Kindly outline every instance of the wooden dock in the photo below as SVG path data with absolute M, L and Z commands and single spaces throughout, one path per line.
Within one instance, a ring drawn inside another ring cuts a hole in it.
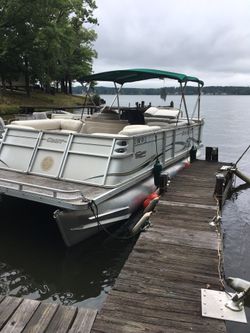
M 72 306 L 65 306 L 49 303 L 44 303 L 39 301 L 7 296 L 6 297 L 0 296 L 0 333 L 44 333 L 42 332 L 50 333 L 89 333 L 96 315 L 97 311 L 92 309 L 79 308 Z
M 201 317 L 201 288 L 209 288 L 217 290 L 221 289 L 218 270 L 218 244 L 220 240 L 215 230 L 208 225 L 216 213 L 216 205 L 213 196 L 215 184 L 215 174 L 219 166 L 219 163 L 200 161 L 196 161 L 191 168 L 183 170 L 173 180 L 167 193 L 162 197 L 152 220 L 153 226 L 147 231 L 142 233 L 121 272 L 102 309 L 96 318 L 91 333 L 140 333 L 144 332 L 157 333 L 182 333 L 190 332 L 203 333 L 226 332 L 225 321 Z
M 214 228 L 210 227 L 209 223 L 216 214 L 216 205 L 213 195 L 215 184 L 215 175 L 220 164 L 214 162 L 196 161 L 191 167 L 182 171 L 173 179 L 167 192 L 161 199 L 156 211 L 151 220 L 153 224 L 148 231 L 141 234 L 121 272 L 103 307 L 99 313 L 95 310 L 45 303 L 37 301 L 7 296 L 0 296 L 0 332 L 11 333 L 73 332 L 84 333 L 182 333 L 186 332 L 201 333 L 226 332 L 225 321 L 201 317 L 201 288 L 220 289 L 218 251 L 220 240 Z

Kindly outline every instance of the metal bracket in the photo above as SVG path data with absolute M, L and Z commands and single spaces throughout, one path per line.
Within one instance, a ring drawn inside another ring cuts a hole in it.
M 247 323 L 247 321 L 244 306 L 241 311 L 234 311 L 225 306 L 231 299 L 230 295 L 234 295 L 232 294 L 228 295 L 227 293 L 220 291 L 211 290 L 207 289 L 201 289 L 202 316 L 224 320 L 234 321 L 238 322 Z
M 232 169 L 232 165 L 223 165 L 220 169 L 220 171 L 227 171 L 231 169 Z

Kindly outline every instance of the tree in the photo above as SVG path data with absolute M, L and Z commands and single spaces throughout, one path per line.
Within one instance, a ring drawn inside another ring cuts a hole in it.
M 11 77 L 18 72 L 24 75 L 27 95 L 30 95 L 30 81 L 35 82 L 37 79 L 47 91 L 49 89 L 51 82 L 59 79 L 70 83 L 80 75 L 91 72 L 92 60 L 95 55 L 92 44 L 96 37 L 94 31 L 90 30 L 85 27 L 86 23 L 91 23 L 96 24 L 97 22 L 93 16 L 93 12 L 96 7 L 94 0 L 38 0 L 34 1 L 26 0 L 0 0 L 0 72 L 2 81 L 6 81 L 6 77 Z
M 93 49 L 92 43 L 96 40 L 96 33 L 91 29 L 87 29 L 84 25 L 87 23 L 97 24 L 97 20 L 93 16 L 93 11 L 97 8 L 94 0 L 86 0 L 84 7 L 82 1 L 83 0 L 71 0 L 70 2 L 72 6 L 68 18 L 67 24 L 64 25 L 64 33 L 60 34 L 62 38 L 61 43 L 63 46 L 60 59 L 59 58 L 57 76 L 65 93 L 72 93 L 72 80 L 78 79 L 81 76 L 90 73 L 92 69 L 92 62 L 94 57 L 96 57 L 96 53 Z

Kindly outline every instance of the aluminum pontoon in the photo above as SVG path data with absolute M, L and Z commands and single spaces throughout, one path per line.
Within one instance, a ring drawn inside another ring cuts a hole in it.
M 203 82 L 196 78 L 177 73 L 146 69 L 130 69 L 93 74 L 82 78 L 83 82 L 89 83 L 93 81 L 113 81 L 119 93 L 118 84 L 122 87 L 124 83 L 159 78 L 178 80 L 181 88 L 181 99 L 180 108 L 168 107 L 145 107 L 138 122 L 128 120 L 128 108 L 124 111 L 120 104 L 117 96 L 117 109 L 109 108 L 84 120 L 62 119 L 47 119 L 15 121 L 5 127 L 5 131 L 0 146 L 0 194 L 25 199 L 57 207 L 54 216 L 66 246 L 71 246 L 91 236 L 101 230 L 103 226 L 107 227 L 126 220 L 139 208 L 149 193 L 153 192 L 156 188 L 152 171 L 156 163 L 160 163 L 164 172 L 175 171 L 188 156 L 191 149 L 199 149 L 201 145 L 201 136 L 203 121 L 200 116 L 200 98 Z M 197 86 L 196 118 L 189 116 L 185 99 L 185 89 L 188 82 L 194 82 Z

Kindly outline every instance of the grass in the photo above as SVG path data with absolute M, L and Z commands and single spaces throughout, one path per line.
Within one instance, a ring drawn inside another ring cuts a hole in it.
M 80 96 L 73 96 L 60 93 L 54 94 L 56 95 L 47 94 L 43 92 L 36 91 L 31 93 L 31 97 L 27 97 L 25 93 L 21 91 L 5 91 L 7 92 L 0 91 L 0 115 L 9 115 L 21 112 L 19 109 L 20 106 L 49 106 L 47 107 L 54 106 L 58 107 L 63 106 L 79 106 L 84 104 L 84 97 Z

